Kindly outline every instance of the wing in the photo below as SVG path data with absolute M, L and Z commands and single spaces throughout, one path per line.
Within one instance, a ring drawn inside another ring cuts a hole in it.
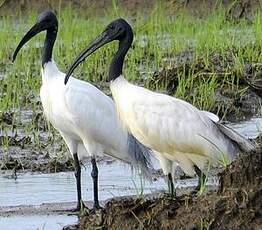
M 65 96 L 65 100 L 66 108 L 71 117 L 70 116 L 70 120 L 75 124 L 72 126 L 77 127 L 76 133 L 77 132 L 89 141 L 93 140 L 110 149 L 110 148 L 114 149 L 122 143 L 125 137 L 118 122 L 114 103 L 112 99 L 111 99 L 95 87 L 90 84 L 78 81 L 77 79 L 71 79 L 70 83 L 66 89 Z
M 187 102 L 169 96 L 148 91 L 140 92 L 140 96 L 136 91 L 137 96 L 133 102 L 131 107 L 129 107 L 128 113 L 125 117 L 125 122 L 133 134 L 144 144 L 160 152 L 172 153 L 176 152 L 185 153 L 192 153 L 202 155 L 206 152 L 204 143 L 207 141 L 200 136 L 202 135 L 207 136 L 209 131 L 211 131 L 212 127 L 212 122 L 210 118 L 211 113 L 201 111 L 196 108 Z M 215 114 L 212 118 L 215 120 Z
M 102 119 L 101 116 L 105 117 L 109 116 L 113 113 L 114 105 L 113 101 L 107 96 L 91 84 L 75 79 L 73 79 L 68 86 L 66 86 L 65 92 L 64 96 L 67 109 L 71 112 L 72 115 L 76 121 L 83 122 L 87 118 L 98 116 L 96 120 Z

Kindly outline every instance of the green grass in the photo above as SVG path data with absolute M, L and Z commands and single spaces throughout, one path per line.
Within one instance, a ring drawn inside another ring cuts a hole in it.
M 177 89 L 170 94 L 187 100 L 202 109 L 213 110 L 215 102 L 215 91 L 225 84 L 239 91 L 237 83 L 246 63 L 256 62 L 262 62 L 262 29 L 261 24 L 262 16 L 260 12 L 256 13 L 252 25 L 243 19 L 237 22 L 228 20 L 224 9 L 218 9 L 201 18 L 192 16 L 186 11 L 182 10 L 168 16 L 169 12 L 159 4 L 146 16 L 138 13 L 135 19 L 127 16 L 126 12 L 118 7 L 117 1 L 113 1 L 113 9 L 106 9 L 104 16 L 97 16 L 91 12 L 78 12 L 70 8 L 58 10 L 59 30 L 53 56 L 61 71 L 65 71 L 83 48 L 103 30 L 108 23 L 117 17 L 125 17 L 132 25 L 135 33 L 135 37 L 132 49 L 128 53 L 125 63 L 124 75 L 131 81 L 140 82 L 149 88 L 153 72 L 170 68 L 176 65 L 184 66 L 177 72 L 178 84 Z M 0 117 L 6 110 L 17 109 L 18 113 L 21 108 L 35 111 L 42 110 L 39 101 L 39 91 L 41 84 L 41 76 L 40 72 L 41 62 L 41 48 L 45 34 L 40 34 L 32 40 L 20 51 L 14 64 L 9 60 L 12 54 L 21 38 L 36 21 L 37 16 L 34 12 L 27 15 L 20 13 L 18 17 L 2 17 L 0 24 L 1 28 L 0 39 L 0 76 L 4 76 L 0 81 Z M 81 79 L 92 82 L 100 82 L 106 79 L 111 58 L 117 47 L 117 42 L 106 46 L 95 53 L 76 70 L 74 75 Z M 178 63 L 177 56 L 186 51 L 192 51 L 192 57 L 187 66 L 183 63 Z M 28 133 L 33 132 L 37 135 L 40 128 L 33 124 L 27 124 L 25 128 Z M 167 84 L 163 82 L 151 88 L 166 91 Z M 200 62 L 202 66 L 201 71 L 197 68 Z M 4 145 L 8 144 L 8 140 L 4 140 Z M 36 144 L 40 145 L 40 141 L 36 139 Z M 45 128 L 52 130 L 49 125 Z M 218 58 L 214 58 L 217 54 Z
M 202 174 L 200 179 L 199 177 L 200 181 L 200 188 L 198 192 L 198 196 L 200 196 L 205 192 L 208 180 L 209 173 L 210 171 L 211 164 L 209 161 L 206 169 L 206 170 L 204 171 L 205 177 L 204 179 Z

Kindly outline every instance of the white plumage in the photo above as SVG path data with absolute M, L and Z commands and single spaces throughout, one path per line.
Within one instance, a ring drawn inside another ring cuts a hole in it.
M 149 161 L 150 150 L 142 145 L 131 135 L 122 128 L 117 116 L 115 105 L 112 99 L 107 96 L 91 84 L 72 78 L 67 86 L 64 85 L 65 74 L 59 71 L 55 63 L 52 59 L 52 54 L 53 46 L 55 42 L 58 28 L 58 22 L 55 14 L 51 11 L 47 11 L 40 14 L 37 22 L 25 35 L 20 42 L 15 51 L 13 57 L 13 62 L 24 44 L 37 34 L 43 31 L 47 31 L 43 49 L 42 64 L 42 83 L 40 95 L 44 113 L 48 121 L 59 131 L 66 143 L 75 162 L 78 203 L 77 209 L 79 210 L 83 204 L 81 196 L 81 169 L 78 157 L 79 158 L 91 156 L 93 181 L 94 185 L 94 209 L 100 209 L 98 199 L 98 170 L 96 165 L 95 156 L 105 154 L 131 164 L 144 173 L 147 173 Z
M 143 144 L 153 149 L 169 160 L 178 162 L 185 173 L 192 176 L 194 175 L 194 164 L 203 170 L 206 162 L 208 159 L 216 161 L 220 161 L 223 157 L 227 157 L 231 160 L 233 156 L 227 155 L 230 151 L 229 141 L 219 134 L 218 130 L 210 118 L 216 121 L 217 116 L 211 113 L 199 110 L 190 104 L 182 100 L 162 94 L 152 92 L 152 91 L 130 84 L 121 76 L 111 82 L 110 87 L 116 104 L 120 119 L 127 129 L 130 132 Z M 170 169 L 164 169 L 167 173 Z
M 63 84 L 65 75 L 63 72 L 59 71 L 56 65 L 52 60 L 46 64 L 42 70 L 42 84 L 40 92 L 41 99 L 45 116 L 58 131 L 60 132 L 68 146 L 72 155 L 77 152 L 78 145 L 84 145 L 86 152 L 82 158 L 85 157 L 106 154 L 130 163 L 134 161 L 128 151 L 128 133 L 122 129 L 117 116 L 114 103 L 109 97 L 92 85 L 86 82 L 71 77 L 69 84 L 65 85 Z
M 255 147 L 238 134 L 224 126 L 217 123 L 219 119 L 216 115 L 206 111 L 202 111 L 190 104 L 182 100 L 162 94 L 154 92 L 144 88 L 133 85 L 126 81 L 122 74 L 123 63 L 126 54 L 131 46 L 133 39 L 133 34 L 131 26 L 123 19 L 120 18 L 109 24 L 100 36 L 99 36 L 84 49 L 72 65 L 65 78 L 65 82 L 76 67 L 88 56 L 107 43 L 115 40 L 119 40 L 119 47 L 112 60 L 109 70 L 110 87 L 117 109 L 119 118 L 127 131 L 131 133 L 144 145 L 154 150 L 165 174 L 167 174 L 169 181 L 172 181 L 171 171 L 173 162 L 178 162 L 185 173 L 192 176 L 196 173 L 200 176 L 201 172 L 204 168 L 207 161 L 212 163 L 223 162 L 230 162 L 237 153 L 242 149 L 250 151 Z M 173 186 L 171 182 L 171 193 Z

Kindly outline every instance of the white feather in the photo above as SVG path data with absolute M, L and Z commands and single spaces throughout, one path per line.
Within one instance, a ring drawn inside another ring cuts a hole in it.
M 232 150 L 232 143 L 223 136 L 214 123 L 220 121 L 216 115 L 206 111 L 202 111 L 190 104 L 182 100 L 166 95 L 153 92 L 144 88 L 133 85 L 129 83 L 120 75 L 118 78 L 111 82 L 110 86 L 120 119 L 126 128 L 143 144 L 159 153 L 164 157 L 172 161 L 177 161 L 185 172 L 190 175 L 194 175 L 194 170 L 193 165 L 197 165 L 201 169 L 203 169 L 207 161 L 219 161 L 223 157 L 231 158 L 230 147 Z M 170 166 L 165 166 L 164 172 L 169 170 Z
M 201 113 L 203 113 L 203 115 L 208 117 L 213 121 L 216 123 L 220 120 L 218 116 L 210 112 L 202 110 Z
M 67 85 L 64 85 L 65 74 L 59 71 L 55 63 L 53 61 L 47 63 L 42 70 L 42 86 L 40 92 L 44 113 L 48 121 L 60 132 L 66 143 L 69 149 L 71 154 L 78 153 L 79 158 L 96 155 L 100 155 L 105 153 L 116 158 L 130 163 L 134 163 L 132 158 L 128 152 L 127 137 L 127 132 L 123 130 L 120 123 L 119 123 L 113 100 L 95 87 L 87 82 L 81 81 L 71 77 Z

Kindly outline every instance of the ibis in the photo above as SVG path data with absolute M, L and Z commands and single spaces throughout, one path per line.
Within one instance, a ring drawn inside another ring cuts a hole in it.
M 108 25 L 103 32 L 86 47 L 75 60 L 66 74 L 65 85 L 74 69 L 91 54 L 101 47 L 110 42 L 116 40 L 119 42 L 118 49 L 112 59 L 109 70 L 109 74 L 110 88 L 116 105 L 119 118 L 125 129 L 144 145 L 153 150 L 161 160 L 160 162 L 164 172 L 168 176 L 168 180 L 171 185 L 171 192 L 173 192 L 172 167 L 172 162 L 177 162 L 185 173 L 191 176 L 197 175 L 201 175 L 206 166 L 207 162 L 213 164 L 221 162 L 230 162 L 236 154 L 242 151 L 250 151 L 254 149 L 254 145 L 239 134 L 218 122 L 219 118 L 214 114 L 206 111 L 202 111 L 191 104 L 183 100 L 143 88 L 130 83 L 125 79 L 122 73 L 124 59 L 133 41 L 133 32 L 131 26 L 124 19 L 119 18 Z
M 13 62 L 20 50 L 29 40 L 42 31 L 46 31 L 45 41 L 43 46 L 41 71 L 42 75 L 42 85 L 40 91 L 40 95 L 44 114 L 47 119 L 62 136 L 74 160 L 75 166 L 75 173 L 77 189 L 77 209 L 86 208 L 82 200 L 81 191 L 81 173 L 80 160 L 87 156 L 91 157 L 92 169 L 91 175 L 93 180 L 94 204 L 94 209 L 99 209 L 98 190 L 98 170 L 95 158 L 97 155 L 106 154 L 129 164 L 143 173 L 149 174 L 150 160 L 150 149 L 144 146 L 131 134 L 124 129 L 118 119 L 115 105 L 112 99 L 91 84 L 72 78 L 65 87 L 64 82 L 65 74 L 59 70 L 52 58 L 52 53 L 58 30 L 58 21 L 56 15 L 51 11 L 46 11 L 40 14 L 36 23 L 23 37 L 17 47 L 13 55 Z

